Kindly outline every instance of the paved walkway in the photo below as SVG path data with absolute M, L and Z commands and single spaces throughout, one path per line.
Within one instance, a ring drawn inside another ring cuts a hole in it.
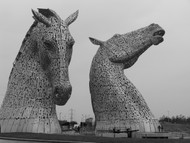
M 43 143 L 41 142 L 46 143 L 94 143 L 96 142 L 92 142 L 78 141 L 68 141 L 54 140 L 48 140 L 34 139 L 30 139 L 16 138 L 0 137 L 0 143 L 41 143 L 39 142 Z
M 35 142 L 31 141 L 33 142 L 29 141 L 22 141 L 8 140 L 4 140 L 0 139 L 0 143 L 38 143 L 40 142 Z

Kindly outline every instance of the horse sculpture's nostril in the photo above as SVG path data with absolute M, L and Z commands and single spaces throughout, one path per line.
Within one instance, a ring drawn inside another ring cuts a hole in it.
M 67 102 L 71 95 L 72 89 L 71 85 L 67 86 L 65 86 L 61 87 L 63 86 L 58 86 L 54 88 L 54 93 L 53 91 L 54 95 L 54 98 L 55 104 L 59 105 L 63 105 Z
M 153 36 L 164 36 L 165 32 L 165 31 L 161 29 L 162 30 L 159 30 L 155 32 L 154 32 Z

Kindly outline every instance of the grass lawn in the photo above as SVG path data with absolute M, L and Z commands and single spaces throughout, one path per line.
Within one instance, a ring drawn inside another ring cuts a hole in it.
M 55 140 L 72 141 L 84 141 L 102 143 L 190 143 L 190 140 L 186 139 L 142 139 L 124 138 L 114 138 L 102 137 L 79 135 L 71 136 L 73 135 L 66 135 L 50 134 L 46 134 L 28 133 L 2 133 L 0 134 L 0 138 L 3 137 L 9 137 L 20 138 L 37 139 L 50 140 L 51 143 L 51 140 Z
M 162 123 L 161 123 L 164 128 L 164 131 L 169 132 L 180 132 L 190 134 L 190 125 L 188 124 L 180 124 L 172 123 L 164 122 Z

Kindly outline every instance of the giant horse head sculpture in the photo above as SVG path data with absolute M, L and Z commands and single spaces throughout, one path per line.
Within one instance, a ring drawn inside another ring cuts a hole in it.
M 75 41 L 71 35 L 68 28 L 71 23 L 74 22 L 78 15 L 78 11 L 72 14 L 67 18 L 63 21 L 53 10 L 49 9 L 39 9 L 39 12 L 32 10 L 33 16 L 35 20 L 26 35 L 22 43 L 21 47 L 15 60 L 13 66 L 12 70 L 10 74 L 6 94 L 1 107 L 0 112 L 0 123 L 2 132 L 23 132 L 60 133 L 61 129 L 57 118 L 55 105 L 65 105 L 71 95 L 72 88 L 69 80 L 69 76 L 68 69 L 71 59 L 72 53 L 72 49 Z
M 151 25 L 125 34 L 116 34 L 111 38 L 108 40 L 104 42 L 90 37 L 91 42 L 96 45 L 100 45 L 103 49 L 104 48 L 111 62 L 118 63 L 122 63 L 126 66 L 124 66 L 125 69 L 131 67 L 137 60 L 139 56 L 151 46 L 153 45 L 157 45 L 163 41 L 163 36 L 165 33 L 165 31 L 157 24 L 151 24 Z
M 60 105 L 64 105 L 67 101 L 69 98 L 71 94 L 72 88 L 69 80 L 68 67 L 69 66 L 72 54 L 72 48 L 75 42 L 73 38 L 70 33 L 68 28 L 71 23 L 74 22 L 78 15 L 78 11 L 73 14 L 70 16 L 64 21 L 52 10 L 50 9 L 39 9 L 39 12 L 32 10 L 35 21 L 33 25 L 36 28 L 31 31 L 30 36 L 34 45 L 32 50 L 35 55 L 39 56 L 40 65 L 46 74 L 50 84 L 54 98 L 55 104 Z
M 115 127 L 118 129 L 126 128 L 130 128 L 133 130 L 138 130 L 141 132 L 154 132 L 158 131 L 158 127 L 159 123 L 158 121 L 151 112 L 143 97 L 133 84 L 127 78 L 124 73 L 124 69 L 131 67 L 137 60 L 141 54 L 153 45 L 157 45 L 163 41 L 163 36 L 166 32 L 157 24 L 152 24 L 146 27 L 124 34 L 116 34 L 112 37 L 106 41 L 101 41 L 90 37 L 91 42 L 96 45 L 100 45 L 99 49 L 93 59 L 90 72 L 90 81 L 89 83 L 93 110 L 95 114 L 96 122 L 96 133 L 107 130 L 114 129 Z

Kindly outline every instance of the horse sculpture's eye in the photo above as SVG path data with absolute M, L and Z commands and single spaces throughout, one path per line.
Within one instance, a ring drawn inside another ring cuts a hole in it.
M 51 42 L 47 41 L 44 42 L 45 48 L 49 51 L 54 51 L 54 46 Z

